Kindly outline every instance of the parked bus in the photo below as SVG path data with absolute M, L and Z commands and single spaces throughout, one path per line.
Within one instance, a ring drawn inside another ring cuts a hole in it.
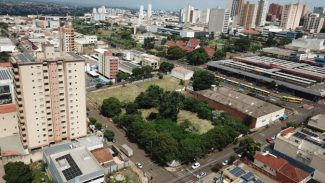
M 282 100 L 287 102 L 296 103 L 302 103 L 303 99 L 299 98 L 290 97 L 286 96 L 282 96 L 281 99 Z

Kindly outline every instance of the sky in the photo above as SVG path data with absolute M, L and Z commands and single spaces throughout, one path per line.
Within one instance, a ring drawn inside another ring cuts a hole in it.
M 153 9 L 177 10 L 184 7 L 188 4 L 190 4 L 196 8 L 200 8 L 217 7 L 224 8 L 226 0 L 42 0 L 45 1 L 55 2 L 68 3 L 74 3 L 82 5 L 100 6 L 101 5 L 119 7 L 123 7 L 136 8 L 142 5 L 146 6 L 149 2 L 153 5 Z M 300 0 L 302 2 L 307 2 L 311 10 L 315 6 L 320 6 L 325 7 L 325 0 Z M 298 2 L 299 0 L 269 0 L 269 3 L 277 3 L 281 4 Z M 259 0 L 251 0 L 251 2 L 256 2 Z

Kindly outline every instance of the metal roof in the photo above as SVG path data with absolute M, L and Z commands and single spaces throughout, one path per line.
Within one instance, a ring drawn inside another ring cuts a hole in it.
M 12 75 L 9 69 L 7 68 L 0 68 L 0 80 L 12 80 Z

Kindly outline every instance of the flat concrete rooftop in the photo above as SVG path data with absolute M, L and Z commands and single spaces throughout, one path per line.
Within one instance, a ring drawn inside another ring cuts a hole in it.
M 235 109 L 241 112 L 256 118 L 275 112 L 284 109 L 282 108 L 272 104 L 253 97 L 237 92 L 225 87 L 216 87 L 218 88 L 214 91 L 210 89 L 196 92 L 212 100 L 217 102 Z

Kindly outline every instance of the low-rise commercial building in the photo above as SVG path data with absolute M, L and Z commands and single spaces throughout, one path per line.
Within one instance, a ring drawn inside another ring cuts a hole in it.
M 214 87 L 211 89 L 199 91 L 193 92 L 195 91 L 189 91 L 196 99 L 208 102 L 209 105 L 218 110 L 222 110 L 239 119 L 244 120 L 251 120 L 250 127 L 252 129 L 256 129 L 267 125 L 271 123 L 276 121 L 285 114 L 285 109 L 272 104 L 253 97 L 244 94 L 225 87 Z
M 308 126 L 309 126 L 318 130 L 322 132 L 325 132 L 325 114 L 318 114 L 318 115 L 311 117 L 308 122 Z
M 176 68 L 172 69 L 171 74 L 172 76 L 181 80 L 186 81 L 191 79 L 194 73 L 193 71 L 186 69 L 182 67 L 174 67 Z
M 8 52 L 13 53 L 11 52 L 16 52 L 16 47 L 9 38 L 1 37 L 0 38 L 0 52 Z
M 19 133 L 18 122 L 16 108 L 16 104 L 3 104 L 5 105 L 0 105 L 0 138 L 13 135 Z
M 133 74 L 132 71 L 134 68 L 141 67 L 141 66 L 132 62 L 126 61 L 120 61 L 119 64 L 119 70 L 123 72 L 127 73 L 131 75 Z
M 290 46 L 296 49 L 297 50 L 301 50 L 308 49 L 316 51 L 320 51 L 325 50 L 325 40 L 323 39 L 317 39 L 311 38 L 304 37 L 297 39 L 293 40 Z
M 306 128 L 300 128 L 296 129 L 292 128 L 288 128 L 280 132 L 277 136 L 275 140 L 274 150 L 274 154 L 283 158 L 302 169 L 308 172 L 313 172 L 314 170 L 313 178 L 321 182 L 325 179 L 325 143 L 323 134 L 314 132 Z
M 51 178 L 55 181 L 59 183 L 104 183 L 104 171 L 93 155 L 93 154 L 88 151 L 86 147 L 80 146 L 82 147 L 76 147 L 71 143 L 67 143 L 63 144 L 56 145 L 43 150 L 43 159 L 48 166 L 47 168 Z
M 325 79 L 325 69 L 304 63 L 299 63 L 285 60 L 262 56 L 253 56 L 251 57 L 236 57 L 232 60 L 226 60 L 210 62 L 207 64 L 209 69 L 226 74 L 230 74 L 233 76 L 244 77 L 251 80 L 262 80 L 266 82 L 271 83 L 275 82 L 276 85 L 285 87 L 289 90 L 295 91 L 295 94 L 306 98 L 310 98 L 313 100 L 323 100 L 325 97 L 324 83 Z

